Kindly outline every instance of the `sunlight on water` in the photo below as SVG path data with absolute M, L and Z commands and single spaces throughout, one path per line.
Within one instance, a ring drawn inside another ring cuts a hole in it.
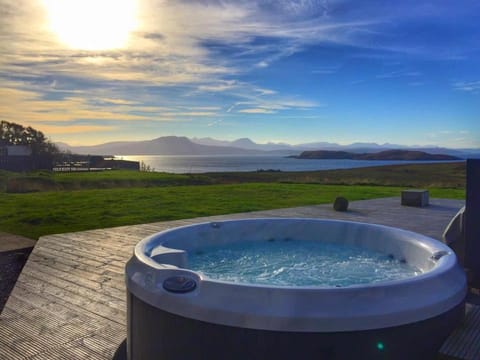
M 226 155 L 224 156 L 203 155 L 195 156 L 182 155 L 174 156 L 150 155 L 128 156 L 117 156 L 120 159 L 143 162 L 156 171 L 163 171 L 173 173 L 195 173 L 237 171 L 256 171 L 262 169 L 271 169 L 285 171 L 309 171 L 335 169 L 341 169 L 398 164 L 407 164 L 412 162 L 410 161 L 352 160 L 332 159 L 298 159 L 288 158 L 284 156 L 263 156 L 259 155 L 243 156 Z M 415 163 L 426 163 L 428 162 L 415 161 Z
M 242 242 L 229 245 L 205 247 L 189 253 L 189 268 L 203 274 L 208 278 L 239 283 L 264 284 L 283 286 L 325 286 L 340 287 L 358 284 L 362 284 L 406 278 L 421 274 L 420 270 L 388 255 L 357 247 L 340 244 L 284 239 L 270 239 L 265 241 L 255 242 Z

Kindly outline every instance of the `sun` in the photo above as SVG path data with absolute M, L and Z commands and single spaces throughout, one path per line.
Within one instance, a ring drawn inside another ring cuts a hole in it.
M 86 50 L 108 50 L 126 47 L 131 33 L 137 26 L 137 0 L 43 0 L 44 5 L 48 14 L 50 29 L 63 44 L 71 48 Z

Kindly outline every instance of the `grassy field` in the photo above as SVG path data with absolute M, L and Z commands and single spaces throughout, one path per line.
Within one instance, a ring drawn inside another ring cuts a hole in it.
M 398 196 L 402 188 L 398 187 L 301 184 L 251 183 L 247 184 L 155 187 L 149 188 L 130 188 L 28 193 L 29 194 L 3 194 L 0 198 L 0 230 L 34 238 L 47 234 L 159 221 L 222 214 L 327 203 L 332 202 L 336 196 L 343 196 L 352 201 L 356 200 L 392 196 Z M 431 197 L 462 198 L 465 193 L 460 189 L 446 189 L 430 188 Z
M 352 169 L 300 172 L 282 172 L 276 171 L 242 172 L 195 174 L 175 174 L 151 172 L 119 171 L 63 173 L 37 172 L 29 174 L 17 174 L 0 171 L 0 191 L 15 192 L 27 192 L 65 190 L 98 189 L 128 187 L 149 187 L 164 186 L 197 185 L 237 184 L 246 183 L 300 183 L 350 185 L 373 185 L 415 187 L 464 188 L 465 184 L 465 162 L 457 163 L 442 163 L 386 166 Z
M 91 229 L 194 217 L 326 203 L 330 203 L 338 196 L 345 196 L 349 201 L 399 195 L 401 190 L 407 187 L 427 187 L 432 197 L 464 199 L 465 164 L 434 164 L 430 165 L 416 165 L 298 173 L 268 172 L 185 175 L 123 171 L 54 174 L 48 173 L 37 173 L 22 175 L 4 172 L 0 173 L 0 231 L 10 232 L 35 239 L 42 235 Z

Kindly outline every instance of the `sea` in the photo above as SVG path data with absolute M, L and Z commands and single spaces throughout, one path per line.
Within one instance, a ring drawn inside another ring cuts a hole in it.
M 373 160 L 305 159 L 299 159 L 291 158 L 280 155 L 214 155 L 181 156 L 179 155 L 140 155 L 130 156 L 122 155 L 115 158 L 119 159 L 143 162 L 152 170 L 157 172 L 180 173 L 235 172 L 264 171 L 309 171 L 335 169 L 345 169 L 398 164 L 423 163 L 430 163 L 439 161 L 395 161 Z

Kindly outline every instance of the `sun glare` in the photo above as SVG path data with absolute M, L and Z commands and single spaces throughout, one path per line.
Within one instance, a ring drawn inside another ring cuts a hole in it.
M 137 0 L 43 0 L 48 15 L 50 28 L 57 37 L 59 41 L 71 48 L 87 50 L 107 50 L 125 47 L 127 45 L 130 33 L 137 27 Z

